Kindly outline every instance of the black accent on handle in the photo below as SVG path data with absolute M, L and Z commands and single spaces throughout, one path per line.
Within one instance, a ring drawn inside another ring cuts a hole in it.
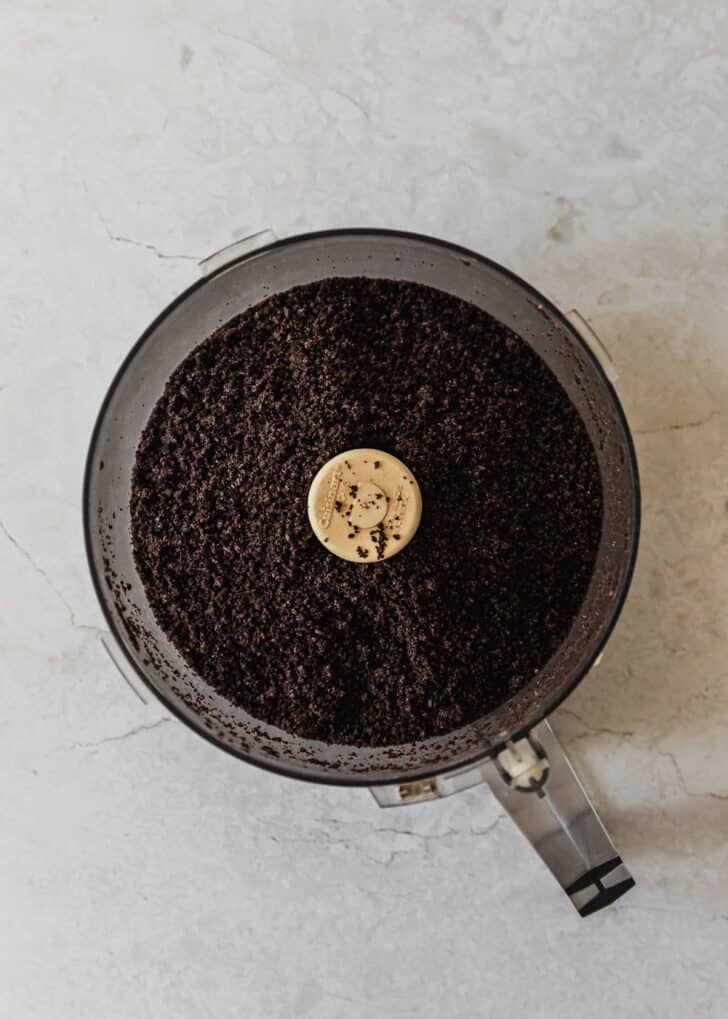
M 586 917 L 609 905 L 635 886 L 635 880 L 630 877 L 614 885 L 606 887 L 602 884 L 602 878 L 623 864 L 621 857 L 617 856 L 601 864 L 592 868 L 565 889 L 566 893 L 571 896 L 592 886 L 596 888 L 596 895 L 581 907 L 577 907 L 580 915 Z

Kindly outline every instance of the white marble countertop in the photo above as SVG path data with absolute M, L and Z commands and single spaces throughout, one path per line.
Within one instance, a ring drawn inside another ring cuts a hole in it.
M 728 290 L 728 120 L 728 8 L 711 0 L 460 2 L 452 16 L 435 0 L 358 3 L 158 0 L 24 0 L 0 10 L 4 175 L 0 196 L 0 289 L 4 311 L 0 381 L 0 670 L 3 695 L 0 710 L 0 1015 L 13 1019 L 307 1017 L 467 1019 L 501 1015 L 724 1017 L 728 995 Z M 99 640 L 101 618 L 87 574 L 81 535 L 81 471 L 90 430 L 110 377 L 141 330 L 196 274 L 195 259 L 267 224 L 284 234 L 329 226 L 383 225 L 445 236 L 508 264 L 565 307 L 578 306 L 608 343 L 623 373 L 619 388 L 637 438 L 644 492 L 644 538 L 632 594 L 603 664 L 553 717 L 639 885 L 610 909 L 583 921 L 485 788 L 434 804 L 383 813 L 367 794 L 290 782 L 237 763 L 131 694 L 109 662 Z

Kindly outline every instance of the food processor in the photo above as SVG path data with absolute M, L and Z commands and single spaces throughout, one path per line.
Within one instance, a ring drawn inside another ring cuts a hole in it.
M 111 632 L 104 644 L 133 686 L 137 676 L 175 716 L 220 748 L 245 761 L 290 777 L 316 782 L 369 787 L 380 807 L 391 807 L 444 797 L 484 781 L 532 844 L 582 916 L 592 913 L 624 894 L 634 883 L 546 719 L 598 661 L 626 597 L 634 566 L 639 533 L 639 484 L 633 443 L 613 385 L 615 375 L 610 357 L 578 313 L 565 314 L 517 276 L 489 259 L 450 243 L 410 233 L 375 229 L 353 229 L 312 233 L 279 240 L 268 230 L 223 249 L 201 263 L 202 277 L 159 315 L 129 353 L 109 388 L 94 428 L 86 466 L 83 501 L 86 549 L 94 585 Z M 220 325 L 271 295 L 334 275 L 406 280 L 439 289 L 477 306 L 518 334 L 550 367 L 581 416 L 599 463 L 603 494 L 602 534 L 594 571 L 580 611 L 561 646 L 525 687 L 486 716 L 444 736 L 396 747 L 339 746 L 303 739 L 257 720 L 213 689 L 187 664 L 156 623 L 134 563 L 128 504 L 136 449 L 147 421 L 173 370 Z

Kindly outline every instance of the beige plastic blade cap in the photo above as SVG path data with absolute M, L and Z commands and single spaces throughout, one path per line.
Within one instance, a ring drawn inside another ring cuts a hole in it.
M 349 561 L 364 564 L 382 561 L 402 550 L 415 535 L 421 519 L 422 501 L 419 487 L 412 473 L 399 459 L 384 451 L 373 449 L 353 449 L 339 454 L 327 462 L 314 477 L 308 494 L 308 515 L 312 529 L 325 548 L 334 554 Z

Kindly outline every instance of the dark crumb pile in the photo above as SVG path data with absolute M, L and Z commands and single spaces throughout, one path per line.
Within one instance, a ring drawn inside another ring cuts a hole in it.
M 417 284 L 336 277 L 270 298 L 217 330 L 175 370 L 145 429 L 137 454 L 132 494 L 132 525 L 137 564 L 158 621 L 186 658 L 207 681 L 258 718 L 304 737 L 355 745 L 389 745 L 444 734 L 487 713 L 530 680 L 561 643 L 582 603 L 600 538 L 602 498 L 597 461 L 579 416 L 545 364 L 512 332 L 470 304 Z M 383 448 L 402 459 L 420 482 L 424 517 L 410 546 L 386 562 L 347 563 L 328 552 L 312 533 L 305 511 L 309 484 L 320 467 L 335 454 L 354 447 Z

